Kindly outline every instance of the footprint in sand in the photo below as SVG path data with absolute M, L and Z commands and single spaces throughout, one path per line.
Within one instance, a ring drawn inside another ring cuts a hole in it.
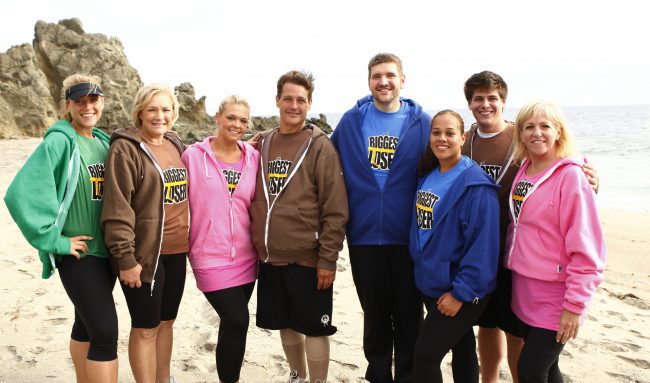
M 35 276 L 30 272 L 26 270 L 22 269 L 21 269 L 16 270 L 20 273 L 29 277 L 32 279 L 35 279 Z
M 628 320 L 624 315 L 618 312 L 610 311 L 606 311 L 606 313 L 610 316 L 617 318 L 620 321 L 627 322 Z
M 17 264 L 16 263 L 10 260 L 5 259 L 1 259 L 3 260 L 0 260 L 0 267 L 4 268 L 8 268 L 13 266 Z
M 197 366 L 194 364 L 193 360 L 189 359 L 184 359 L 182 360 L 181 361 L 181 370 L 185 372 L 198 370 Z
M 636 352 L 640 350 L 641 346 L 633 343 L 617 341 L 607 339 L 600 343 L 606 350 L 614 352 L 626 352 L 631 351 Z
M 204 350 L 210 353 L 214 352 L 216 349 L 216 343 L 210 342 L 205 342 L 202 347 Z
M 59 305 L 49 305 L 45 306 L 48 311 L 52 312 L 56 312 L 61 311 L 59 310 L 63 308 L 63 306 Z
M 650 362 L 642 359 L 635 359 L 620 355 L 615 355 L 619 358 L 637 367 L 644 369 L 650 369 Z
M 68 320 L 67 318 L 53 318 L 51 319 L 46 319 L 45 321 L 55 325 L 65 324 Z
M 617 379 L 616 380 L 612 382 L 626 383 L 630 382 L 630 378 L 629 376 L 618 373 L 607 371 L 606 372 L 607 374 L 613 378 Z
M 355 364 L 351 363 L 344 362 L 334 359 L 330 359 L 331 361 L 332 362 L 344 367 L 355 370 L 359 369 L 359 366 Z
M 649 339 L 649 338 L 645 336 L 645 335 L 638 331 L 634 330 L 629 330 L 629 332 L 633 334 L 637 337 L 645 339 Z

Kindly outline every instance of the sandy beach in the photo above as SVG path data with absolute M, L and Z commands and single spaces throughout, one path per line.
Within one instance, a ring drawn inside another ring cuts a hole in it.
M 650 382 L 650 256 L 650 213 L 623 212 L 600 209 L 601 218 L 607 239 L 609 251 L 605 280 L 599 287 L 577 339 L 570 342 L 563 351 L 560 366 L 568 382 Z M 74 370 L 68 352 L 69 335 L 74 315 L 73 307 L 63 289 L 57 275 L 47 280 L 40 279 L 41 267 L 35 250 L 29 246 L 11 219 L 4 204 L 0 202 L 0 241 L 4 244 L 0 253 L 1 304 L 0 309 L 0 382 L 74 382 Z M 176 378 L 182 383 L 217 382 L 214 353 L 219 319 L 198 288 L 188 265 L 188 276 L 183 299 L 175 326 L 175 339 L 172 370 Z M 363 318 L 352 280 L 347 251 L 341 253 L 335 288 L 333 323 L 339 328 L 332 338 L 329 382 L 362 382 L 366 366 L 361 345 Z M 255 324 L 256 301 L 254 294 L 250 304 L 251 316 L 245 360 L 241 376 L 243 382 L 287 382 L 288 369 L 277 333 L 257 328 Z M 0 140 L 0 197 L 4 197 L 6 189 L 16 172 L 41 139 Z M 134 382 L 128 362 L 127 347 L 130 320 L 122 293 L 117 285 L 114 293 L 120 322 L 119 350 L 119 382 Z M 444 361 L 445 381 L 451 381 L 449 356 Z M 501 372 L 502 382 L 511 382 L 510 375 L 504 362 Z

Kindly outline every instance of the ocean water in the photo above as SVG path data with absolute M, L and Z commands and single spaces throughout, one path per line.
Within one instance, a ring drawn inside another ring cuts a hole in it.
M 605 208 L 645 212 L 650 212 L 650 105 L 629 105 L 625 106 L 598 106 L 566 107 L 562 109 L 579 152 L 594 164 L 600 178 L 600 189 L 597 197 L 599 206 Z M 463 118 L 467 127 L 475 121 L 470 110 L 456 110 Z M 343 113 L 326 114 L 330 126 L 335 127 Z M 518 109 L 506 108 L 504 115 L 507 120 L 514 121 Z M 432 115 L 437 111 L 429 111 Z

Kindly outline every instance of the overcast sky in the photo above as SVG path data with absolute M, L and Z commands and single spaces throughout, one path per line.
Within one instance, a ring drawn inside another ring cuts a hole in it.
M 82 21 L 85 31 L 120 38 L 131 65 L 138 70 L 144 82 L 160 82 L 173 86 L 189 81 L 195 86 L 197 96 L 207 95 L 208 112 L 213 114 L 222 97 L 236 93 L 248 98 L 254 115 L 275 114 L 275 83 L 281 74 L 291 69 L 309 70 L 317 77 L 312 113 L 333 113 L 346 111 L 359 98 L 367 93 L 367 62 L 376 53 L 383 51 L 395 53 L 403 59 L 406 82 L 402 95 L 416 100 L 428 110 L 447 108 L 467 109 L 461 86 L 471 74 L 488 69 L 501 74 L 511 88 L 507 106 L 517 107 L 532 99 L 549 99 L 562 106 L 595 105 L 650 104 L 648 91 L 650 64 L 650 15 L 644 2 L 636 0 L 600 1 L 547 0 L 529 1 L 438 1 L 330 0 L 324 1 L 246 0 L 102 1 L 40 1 L 18 0 L 4 5 L 0 33 L 0 53 L 15 45 L 32 42 L 34 25 L 38 19 L 55 23 L 60 19 L 76 17 Z

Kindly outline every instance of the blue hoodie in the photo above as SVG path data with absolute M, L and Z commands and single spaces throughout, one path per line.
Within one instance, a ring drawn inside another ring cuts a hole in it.
M 365 114 L 374 101 L 370 95 L 357 101 L 356 105 L 344 114 L 330 138 L 338 150 L 343 169 L 348 196 L 349 218 L 347 225 L 347 240 L 349 245 L 409 245 L 409 221 L 417 184 L 417 166 L 424 149 L 427 145 L 431 122 L 431 117 L 423 111 L 421 106 L 411 99 L 400 99 L 410 105 L 410 111 L 396 149 L 389 174 L 383 190 L 379 187 L 371 169 L 367 154 L 368 146 L 363 139 L 362 125 Z
M 432 231 L 432 235 L 426 243 L 420 246 L 414 200 L 409 210 L 411 215 L 410 250 L 414 263 L 415 282 L 421 293 L 434 299 L 449 291 L 459 301 L 470 302 L 477 298 L 482 299 L 495 288 L 499 251 L 499 204 L 497 192 L 498 187 L 476 163 L 460 173 L 436 208 Z M 423 183 L 424 177 L 418 184 Z

